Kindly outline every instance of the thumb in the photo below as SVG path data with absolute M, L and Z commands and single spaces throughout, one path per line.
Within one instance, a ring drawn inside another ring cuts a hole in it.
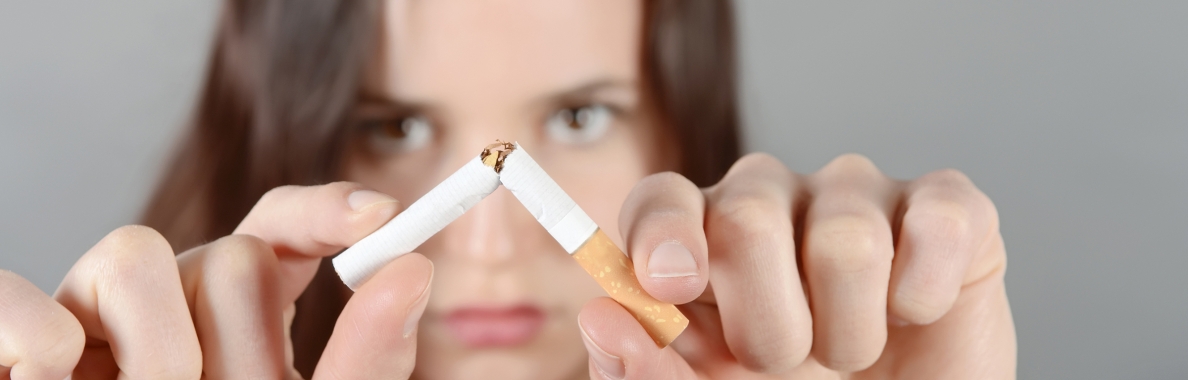
M 606 297 L 599 297 L 587 303 L 579 315 L 579 325 L 584 342 L 590 355 L 589 368 L 591 379 L 611 380 L 632 379 L 695 379 L 696 375 L 688 363 L 670 346 L 662 349 L 656 345 L 636 319 L 619 304 Z
M 333 332 L 314 374 L 313 379 L 407 379 L 411 374 L 415 363 L 417 326 L 428 300 L 433 271 L 433 265 L 428 259 L 418 253 L 410 253 L 385 265 L 375 276 L 361 286 L 348 302 L 335 324 Z

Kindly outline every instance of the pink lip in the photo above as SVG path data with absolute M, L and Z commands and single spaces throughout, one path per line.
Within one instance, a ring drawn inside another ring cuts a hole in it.
M 444 321 L 450 332 L 465 345 L 472 348 L 502 347 L 522 344 L 532 339 L 541 329 L 545 321 L 544 312 L 539 308 L 529 305 L 519 305 L 510 307 L 464 307 L 451 312 L 445 316 Z

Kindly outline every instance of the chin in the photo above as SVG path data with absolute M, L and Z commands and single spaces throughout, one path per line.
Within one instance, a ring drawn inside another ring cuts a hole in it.
M 484 351 L 465 356 L 453 363 L 435 363 L 442 366 L 436 369 L 426 367 L 424 372 L 418 366 L 417 379 L 505 379 L 509 380 L 530 379 L 545 379 L 549 377 L 538 358 L 529 357 L 510 352 L 501 352 L 493 350 Z

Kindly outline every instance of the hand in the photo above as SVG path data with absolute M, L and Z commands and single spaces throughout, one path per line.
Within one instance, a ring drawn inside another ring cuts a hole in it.
M 137 226 L 123 227 L 105 237 L 73 266 L 54 297 L 78 319 L 87 342 L 74 371 L 74 378 L 151 378 L 155 379 L 240 378 L 296 378 L 287 331 L 294 315 L 293 303 L 311 281 L 321 260 L 354 243 L 394 217 L 399 208 L 394 199 L 347 182 L 322 186 L 276 188 L 265 195 L 231 235 L 176 256 L 166 241 L 152 229 Z M 351 298 L 339 318 L 313 378 L 408 378 L 415 359 L 415 327 L 427 297 L 433 265 L 420 254 L 410 254 L 386 266 Z M 65 358 L 65 368 L 74 367 Z
M 0 379 L 59 379 L 67 377 L 77 362 L 83 350 L 85 339 L 81 325 L 67 310 L 25 279 L 9 271 L 0 270 Z
M 928 379 L 1015 378 L 1015 335 L 1003 281 L 1006 260 L 995 207 L 963 174 L 952 170 L 935 171 L 911 182 L 889 180 L 864 156 L 842 155 L 813 175 L 798 175 L 770 156 L 755 153 L 739 160 L 718 185 L 701 190 L 679 175 L 667 173 L 650 176 L 636 186 L 620 212 L 620 227 L 641 284 L 647 292 L 660 300 L 680 304 L 692 324 L 669 348 L 659 349 L 629 313 L 608 298 L 595 299 L 586 305 L 578 319 L 591 354 L 591 378 L 671 379 L 710 378 L 825 378 Z

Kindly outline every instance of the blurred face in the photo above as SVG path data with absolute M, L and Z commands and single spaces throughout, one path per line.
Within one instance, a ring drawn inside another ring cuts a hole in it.
M 641 4 L 632 0 L 393 1 L 386 3 L 380 53 L 365 83 L 365 100 L 356 107 L 357 124 L 345 164 L 346 177 L 411 203 L 495 140 L 518 141 L 619 245 L 617 221 L 619 207 L 637 180 L 666 166 L 658 154 L 656 132 L 640 86 L 639 63 Z M 585 378 L 586 353 L 577 328 L 577 312 L 590 298 L 605 294 L 507 191 L 501 188 L 418 249 L 436 265 L 431 296 L 419 333 L 416 378 Z

